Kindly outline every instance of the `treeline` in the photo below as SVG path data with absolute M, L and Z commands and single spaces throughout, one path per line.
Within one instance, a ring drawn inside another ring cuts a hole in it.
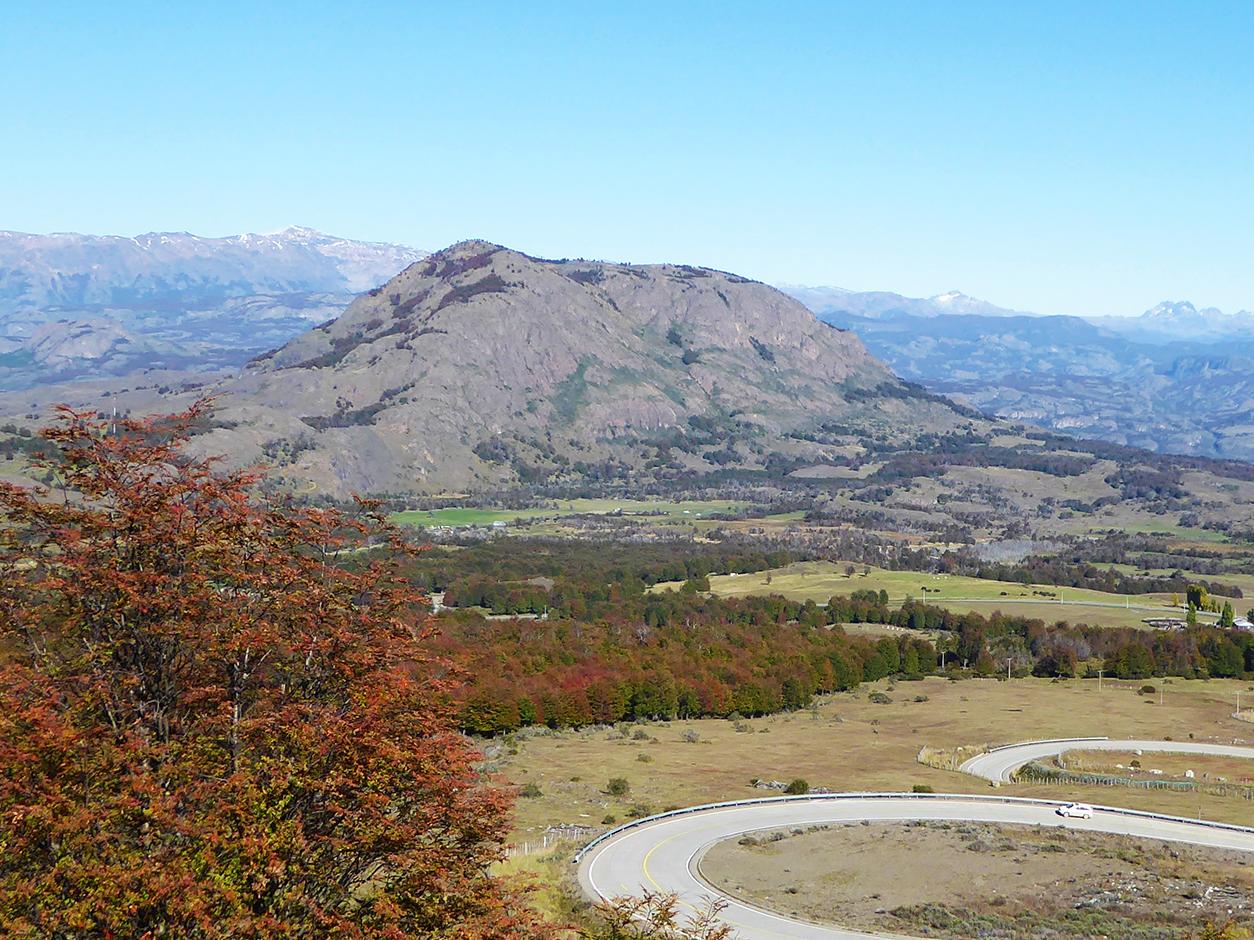
M 833 598 L 828 605 L 831 618 L 844 617 L 846 622 L 886 623 L 914 629 L 943 631 L 948 635 L 939 647 L 953 656 L 956 665 L 982 676 L 1003 673 L 1009 659 L 1012 674 L 1071 678 L 1093 674 L 1099 668 L 1118 678 L 1136 679 L 1154 676 L 1177 676 L 1186 678 L 1239 677 L 1254 672 L 1254 633 L 1200 626 L 1180 631 L 1157 631 L 1092 626 L 1061 621 L 1049 624 L 1042 620 L 997 612 L 987 616 L 957 612 L 911 600 L 894 610 L 868 596 L 874 592 L 861 592 L 865 597 Z
M 48 442 L 32 433 L 30 429 L 19 427 L 13 424 L 0 425 L 0 459 L 12 459 L 20 455 L 29 457 L 46 452 L 50 450 Z
M 945 674 L 955 677 L 995 675 L 1081 677 L 1103 670 L 1117 678 L 1140 679 L 1156 676 L 1237 677 L 1254 673 L 1254 634 L 1204 627 L 1169 633 L 1093 627 L 1001 614 L 961 614 L 914 600 L 891 608 L 883 592 L 867 591 L 832 598 L 826 606 L 774 596 L 720 599 L 686 590 L 617 598 L 616 614 L 595 619 L 491 620 L 464 611 L 442 616 L 438 650 L 470 677 L 459 694 L 461 723 L 466 731 L 493 735 L 536 723 L 558 728 L 643 719 L 749 716 L 808 706 L 814 695 L 848 689 L 886 677 L 921 677 L 935 672 L 943 659 Z M 875 639 L 845 635 L 840 623 L 872 623 L 941 633 L 936 645 L 913 634 Z
M 1192 585 L 1200 585 L 1210 594 L 1239 599 L 1244 596 L 1241 588 L 1233 584 L 1198 579 L 1180 572 L 1164 577 L 1128 575 L 1109 568 L 1101 568 L 1091 564 L 1071 563 L 1059 559 L 1031 558 L 1020 564 L 981 564 L 968 573 L 982 579 L 1015 582 L 1027 585 L 1038 584 L 1089 589 L 1116 594 L 1176 593 L 1184 596 Z
M 934 672 L 938 654 L 931 643 L 909 636 L 874 639 L 848 636 L 827 626 L 825 613 L 813 604 L 799 605 L 774 596 L 726 601 L 672 592 L 650 597 L 648 623 L 620 619 L 585 622 L 566 620 L 490 620 L 462 613 L 441 617 L 438 650 L 472 677 L 461 693 L 461 721 L 465 730 L 489 735 L 533 724 L 569 728 L 627 720 L 760 715 L 809 705 L 814 695 L 847 689 L 891 675 L 922 676 Z
M 413 582 L 424 590 L 445 592 L 445 604 L 452 607 L 482 607 L 494 614 L 544 613 L 582 619 L 620 611 L 625 603 L 636 615 L 641 615 L 644 592 L 651 586 L 661 582 L 697 580 L 715 574 L 749 573 L 786 566 L 803 556 L 783 549 L 764 549 L 760 543 L 728 541 L 716 546 L 696 546 L 680 543 L 646 544 L 617 544 L 608 552 L 604 544 L 569 540 L 508 540 L 434 549 L 413 560 L 408 571 Z
M 884 484 L 921 477 L 938 477 L 955 466 L 996 467 L 1034 471 L 1061 477 L 1077 476 L 1092 468 L 1096 462 L 1090 458 L 1044 451 L 1036 448 L 1024 450 L 995 446 L 959 447 L 944 452 L 926 451 L 899 453 L 887 459 L 881 468 L 867 478 L 867 484 Z

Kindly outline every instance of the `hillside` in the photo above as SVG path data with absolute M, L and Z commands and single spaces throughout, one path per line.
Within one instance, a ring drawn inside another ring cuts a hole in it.
M 683 266 L 540 260 L 485 242 L 470 241 L 430 256 L 355 302 L 341 318 L 307 333 L 251 364 L 242 376 L 222 387 L 221 424 L 200 445 L 244 459 L 270 455 L 283 474 L 331 494 L 449 490 L 529 483 L 715 472 L 721 468 L 761 468 L 781 460 L 820 461 L 866 438 L 905 440 L 925 428 L 938 433 L 972 424 L 970 416 L 901 382 L 851 334 L 818 322 L 802 305 L 766 285 L 719 271 Z
M 425 254 L 402 246 L 340 239 L 305 228 L 290 228 L 275 234 L 206 238 L 184 233 L 153 233 L 133 238 L 71 234 L 35 235 L 0 231 L 0 389 L 12 389 L 85 376 L 121 375 L 141 365 L 167 368 L 238 366 L 258 352 L 279 345 L 315 324 L 337 316 L 357 294 L 376 286 Z M 49 355 L 49 337 L 58 351 Z

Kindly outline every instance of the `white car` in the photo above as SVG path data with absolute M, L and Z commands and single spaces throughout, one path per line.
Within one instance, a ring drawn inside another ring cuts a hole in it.
M 1094 812 L 1093 807 L 1089 805 L 1081 803 L 1070 803 L 1061 806 L 1056 810 L 1057 814 L 1064 817 L 1073 818 L 1092 819 Z

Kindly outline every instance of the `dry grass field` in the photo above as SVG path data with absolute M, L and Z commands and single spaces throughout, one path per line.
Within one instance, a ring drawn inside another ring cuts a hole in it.
M 1228 757 L 1161 753 L 1136 754 L 1131 752 L 1091 751 L 1076 749 L 1061 755 L 1057 762 L 1060 767 L 1072 772 L 1110 774 L 1137 778 L 1182 781 L 1192 779 L 1199 783 L 1227 783 L 1244 786 L 1254 786 L 1254 761 Z
M 738 722 L 711 719 L 520 735 L 490 744 L 490 765 L 511 783 L 538 789 L 538 795 L 520 797 L 516 812 L 516 840 L 535 840 L 545 827 L 572 824 L 597 828 L 627 819 L 632 813 L 766 794 L 749 786 L 752 779 L 788 781 L 797 778 L 834 790 L 902 790 L 920 784 L 951 792 L 987 792 L 988 784 L 966 775 L 921 765 L 915 760 L 921 747 L 981 746 L 1039 738 L 1097 735 L 1254 743 L 1254 725 L 1231 718 L 1237 690 L 1249 687 L 1234 680 L 1167 681 L 1161 707 L 1156 697 L 1137 694 L 1138 683 L 1104 682 L 1100 693 L 1096 680 L 1053 681 L 1036 679 L 954 681 L 932 678 L 916 682 L 881 683 L 828 697 L 814 709 Z M 1181 814 L 1254 824 L 1254 803 L 1231 797 L 1101 787 L 1078 791 L 1035 783 L 1003 786 L 1002 792 L 1059 799 L 1069 797 Z M 628 792 L 613 796 L 607 792 L 612 777 L 627 780 Z M 887 692 L 893 702 L 885 705 L 868 701 L 872 688 Z
M 765 833 L 717 845 L 699 862 L 703 876 L 744 901 L 809 920 L 872 930 L 940 937 L 1048 937 L 1070 940 L 1095 937 L 1148 938 L 1186 937 L 1202 919 L 1221 923 L 1241 913 L 1254 918 L 1254 872 L 1245 853 L 1164 844 L 1072 830 L 951 823 L 908 825 L 879 823 Z

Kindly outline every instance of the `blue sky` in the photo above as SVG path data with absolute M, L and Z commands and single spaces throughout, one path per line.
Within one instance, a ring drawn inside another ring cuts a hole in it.
M 1168 297 L 1233 309 L 1254 306 L 1254 4 L 1062 3 L 725 3 L 93 3 L 7 4 L 0 11 L 1 229 L 133 234 L 156 229 L 215 235 L 307 224 L 336 234 L 437 248 L 464 237 L 484 237 L 534 254 L 705 264 L 767 280 L 930 294 L 956 288 L 1007 306 L 1044 312 L 1132 314 Z

